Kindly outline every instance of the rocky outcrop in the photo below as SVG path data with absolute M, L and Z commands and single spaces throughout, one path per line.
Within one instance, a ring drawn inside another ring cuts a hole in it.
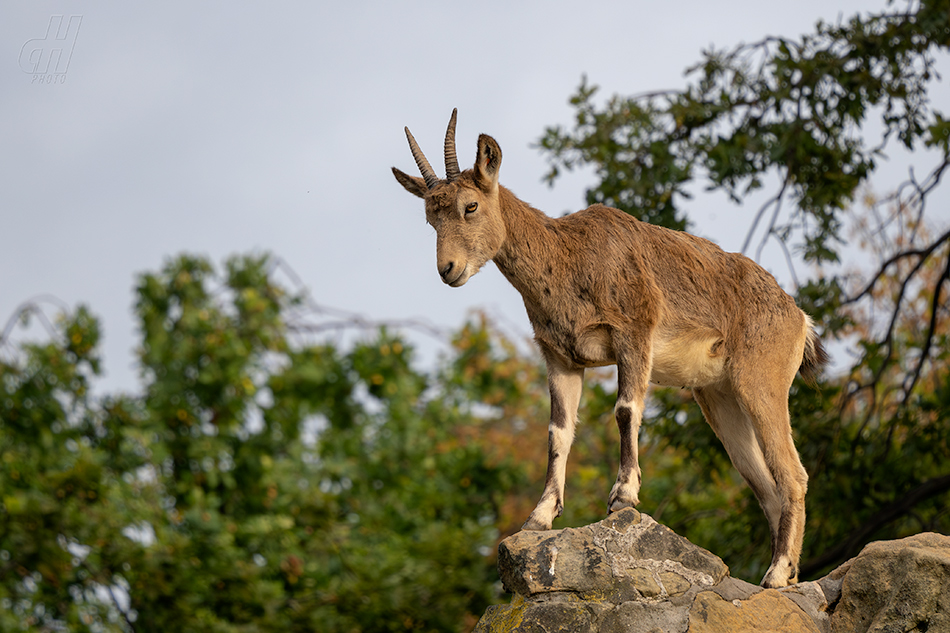
M 861 633 L 868 631 L 950 631 L 950 537 L 927 533 L 897 541 L 872 543 L 858 556 L 819 581 L 802 583 L 779 590 L 767 589 L 731 577 L 723 561 L 631 507 L 616 513 L 604 520 L 585 527 L 539 532 L 520 532 L 503 541 L 499 548 L 499 571 L 506 589 L 514 595 L 510 604 L 490 607 L 476 627 L 475 633 L 539 632 L 615 633 L 668 633 L 758 632 Z
M 950 537 L 932 533 L 923 533 L 908 538 L 870 543 L 862 550 L 861 554 L 832 572 L 828 577 L 840 579 L 841 595 L 832 618 L 832 632 L 897 631 L 941 632 L 950 631 Z

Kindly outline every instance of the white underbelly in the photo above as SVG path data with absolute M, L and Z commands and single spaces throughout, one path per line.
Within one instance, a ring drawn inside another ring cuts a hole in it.
M 722 338 L 717 332 L 693 332 L 673 338 L 658 337 L 654 342 L 651 381 L 660 385 L 680 387 L 699 387 L 717 383 L 723 379 L 725 368 L 725 357 Z

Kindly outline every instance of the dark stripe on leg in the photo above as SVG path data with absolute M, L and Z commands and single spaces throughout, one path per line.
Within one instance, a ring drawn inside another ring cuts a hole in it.
M 549 388 L 550 392 L 551 414 L 551 423 L 558 428 L 562 429 L 566 427 L 570 414 L 564 409 L 563 402 L 563 395 L 555 389 L 552 384 Z
M 631 480 L 632 475 L 636 470 L 635 458 L 632 448 L 632 442 L 638 438 L 632 438 L 632 409 L 628 406 L 619 406 L 616 411 L 616 416 L 620 437 L 620 472 L 618 480 L 623 482 L 627 482 Z
M 774 556 L 787 555 L 789 551 L 792 522 L 793 522 L 793 512 L 791 508 L 783 507 L 780 517 L 778 532 L 775 544 Z
M 548 461 L 545 486 L 541 501 L 555 497 L 556 507 L 556 516 L 560 516 L 563 509 L 563 500 L 558 492 L 560 488 L 559 482 L 556 481 L 557 477 L 557 461 L 560 456 L 555 447 L 555 436 L 554 431 L 549 430 L 549 442 Z
M 790 548 L 791 530 L 794 519 L 793 514 L 793 510 L 789 508 L 783 508 L 780 518 L 777 536 L 773 540 L 773 564 L 780 557 L 789 555 Z M 787 578 L 789 580 L 797 577 L 798 572 L 794 564 L 791 563 Z
M 549 482 L 554 476 L 554 466 L 556 461 L 560 454 L 557 451 L 555 447 L 555 435 L 554 431 L 549 430 L 548 470 L 547 477 Z

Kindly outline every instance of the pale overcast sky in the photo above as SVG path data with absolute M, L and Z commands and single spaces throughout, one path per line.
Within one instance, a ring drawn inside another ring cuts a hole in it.
M 505 152 L 500 181 L 551 216 L 582 207 L 589 174 L 578 174 L 549 189 L 541 180 L 548 164 L 533 146 L 547 125 L 572 123 L 567 100 L 585 73 L 607 96 L 683 86 L 683 73 L 708 46 L 727 47 L 773 35 L 795 36 L 813 30 L 815 22 L 885 8 L 884 0 L 612 2 L 318 2 L 314 3 L 212 2 L 117 2 L 5 0 L 0 11 L 0 328 L 21 302 L 40 294 L 52 294 L 71 306 L 85 301 L 104 321 L 105 388 L 134 389 L 135 326 L 131 311 L 135 273 L 159 269 L 167 258 L 184 251 L 207 255 L 218 264 L 229 254 L 269 251 L 286 260 L 321 303 L 386 321 L 422 317 L 448 329 L 459 326 L 470 309 L 485 308 L 527 336 L 530 330 L 520 298 L 491 265 L 460 290 L 442 285 L 435 268 L 434 233 L 424 222 L 422 202 L 404 192 L 391 175 L 390 166 L 416 172 L 402 129 L 407 124 L 441 174 L 441 143 L 452 107 L 459 108 L 458 145 L 462 169 L 472 165 L 478 132 L 493 134 Z M 723 199 L 700 196 L 688 206 L 697 231 L 732 251 L 740 248 L 753 210 L 738 210 Z M 65 73 L 46 84 L 29 71 L 56 15 L 63 15 L 60 35 L 71 49 Z

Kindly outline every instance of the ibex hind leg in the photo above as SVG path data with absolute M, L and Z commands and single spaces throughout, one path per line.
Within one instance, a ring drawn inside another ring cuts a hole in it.
M 777 526 L 772 526 L 773 540 L 773 554 L 771 564 L 760 584 L 767 587 L 781 587 L 798 582 L 798 567 L 805 527 L 805 499 L 808 478 L 793 441 L 788 410 L 787 385 L 784 392 L 763 384 L 745 386 L 737 390 L 740 404 L 747 412 L 755 428 L 756 436 L 770 474 L 774 481 L 780 502 L 780 510 Z M 755 380 L 761 382 L 765 379 L 761 376 Z M 792 382 L 789 376 L 788 385 Z
M 793 546 L 795 535 L 789 526 L 789 519 L 798 515 L 786 511 L 791 506 L 781 484 L 787 477 L 776 477 L 769 463 L 758 428 L 760 424 L 756 423 L 737 397 L 730 389 L 696 388 L 693 393 L 707 421 L 722 442 L 734 465 L 753 491 L 768 521 L 771 535 L 772 563 L 761 584 L 768 587 L 780 587 L 796 582 L 798 555 L 800 551 L 800 536 L 797 549 Z M 801 525 L 805 521 L 803 504 L 801 510 Z

